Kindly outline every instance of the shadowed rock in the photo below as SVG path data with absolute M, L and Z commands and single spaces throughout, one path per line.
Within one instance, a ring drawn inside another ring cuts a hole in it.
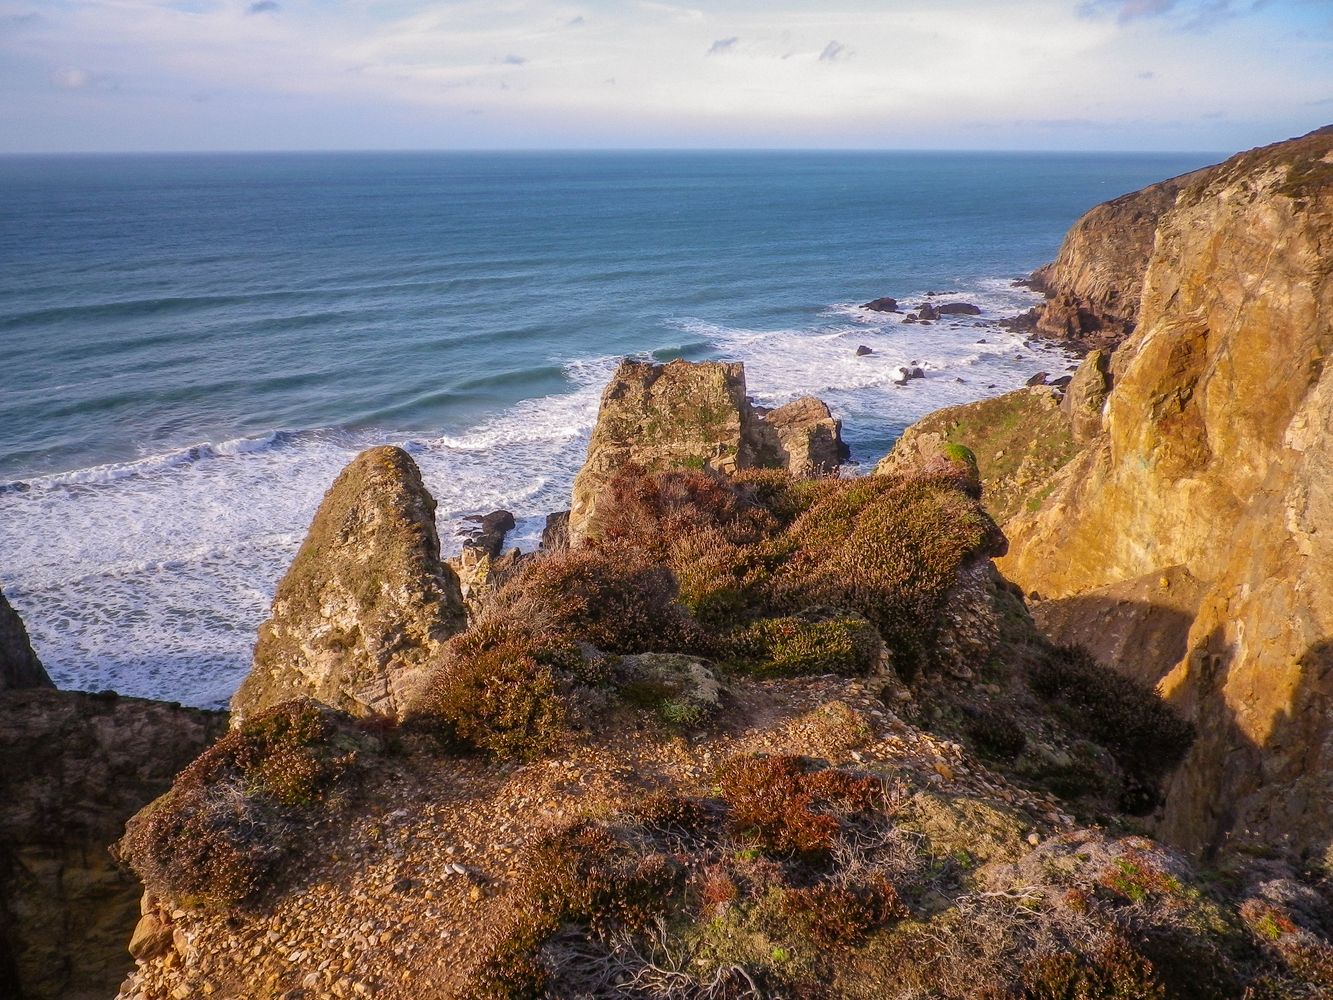
M 138 921 L 142 888 L 133 875 L 116 864 L 107 849 L 121 834 L 127 819 L 170 786 L 175 775 L 225 729 L 226 715 L 144 700 L 34 688 L 0 693 L 0 974 L 0 996 L 39 1000 L 106 1000 L 134 966 L 126 945 Z
M 33 650 L 21 619 L 0 591 L 0 690 L 39 687 L 49 688 L 53 685 Z
M 463 606 L 457 575 L 442 562 L 434 520 L 435 505 L 411 456 L 399 448 L 385 446 L 364 451 L 346 467 L 325 496 L 291 568 L 277 588 L 270 619 L 261 626 L 252 669 L 232 700 L 233 723 L 258 710 L 305 695 L 355 715 L 398 713 L 436 647 L 465 626 Z
M 1095 598 L 1178 566 L 1199 582 L 1198 600 L 1185 643 L 1133 650 L 1131 656 L 1178 655 L 1177 662 L 1142 664 L 1135 670 L 1157 673 L 1164 694 L 1192 717 L 1203 736 L 1171 780 L 1161 830 L 1191 848 L 1215 848 L 1241 838 L 1322 854 L 1333 824 L 1333 715 L 1330 707 L 1329 637 L 1333 635 L 1333 539 L 1326 527 L 1333 519 L 1333 372 L 1325 363 L 1333 345 L 1333 128 L 1303 138 L 1242 154 L 1217 167 L 1173 182 L 1176 193 L 1158 225 L 1146 274 L 1117 287 L 1116 303 L 1142 296 L 1138 328 L 1115 352 L 1107 373 L 1101 359 L 1081 368 L 1068 396 L 1079 436 L 1089 443 L 1059 474 L 1043 507 L 1005 523 L 1013 546 L 1000 568 L 1025 589 L 1066 602 Z M 1087 258 L 1087 274 L 1101 274 L 1109 292 L 1128 262 L 1115 252 L 1105 263 Z

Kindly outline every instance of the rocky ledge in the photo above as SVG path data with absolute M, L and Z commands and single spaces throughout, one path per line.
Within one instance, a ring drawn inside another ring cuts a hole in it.
M 928 437 L 975 447 L 988 497 L 1009 497 L 999 514 L 1012 543 L 999 568 L 1033 597 L 1036 619 L 1056 641 L 1083 643 L 1116 670 L 1155 685 L 1200 729 L 1201 737 L 1170 784 L 1154 829 L 1194 851 L 1273 850 L 1319 867 L 1333 862 L 1333 661 L 1328 654 L 1333 618 L 1326 581 L 1333 577 L 1333 557 L 1324 528 L 1333 487 L 1333 387 L 1324 361 L 1333 345 L 1333 128 L 1240 155 L 1213 168 L 1110 204 L 1122 212 L 1139 203 L 1154 205 L 1152 239 L 1135 235 L 1141 260 L 1113 241 L 1095 244 L 1088 223 L 1066 245 L 1079 273 L 1103 276 L 1099 302 L 1138 303 L 1132 335 L 1114 350 L 1089 353 L 1063 398 L 1066 428 L 1052 427 L 1049 406 L 1024 404 L 1021 420 L 994 422 L 999 408 L 1018 411 L 1021 394 L 934 415 L 904 436 L 903 449 Z M 1025 476 L 1023 466 L 1041 466 L 1042 475 Z

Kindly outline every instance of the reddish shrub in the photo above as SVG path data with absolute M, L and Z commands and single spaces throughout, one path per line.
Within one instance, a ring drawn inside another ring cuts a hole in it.
M 858 944 L 869 931 L 906 916 L 908 911 L 902 903 L 894 886 L 882 876 L 848 886 L 823 883 L 811 887 L 784 890 L 779 911 L 797 933 L 805 934 L 823 948 Z
M 729 809 L 729 822 L 734 832 L 777 854 L 815 855 L 829 852 L 841 827 L 840 817 L 869 810 L 874 806 L 881 788 L 875 778 L 855 776 L 835 769 L 816 770 L 801 758 L 792 756 L 732 758 L 720 771 L 722 793 Z

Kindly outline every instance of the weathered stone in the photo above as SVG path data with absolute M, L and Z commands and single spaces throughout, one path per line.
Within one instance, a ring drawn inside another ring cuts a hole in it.
M 569 522 L 569 542 L 576 546 L 582 542 L 600 493 L 619 469 L 632 464 L 650 472 L 690 468 L 725 474 L 752 467 L 786 468 L 798 475 L 832 472 L 844 455 L 839 424 L 820 401 L 808 397 L 773 411 L 766 418 L 751 405 L 746 395 L 743 365 L 738 363 L 674 361 L 666 365 L 626 360 L 622 362 L 605 390 L 585 463 L 575 480 Z
M 865 345 L 859 345 L 856 350 L 856 356 L 861 357 L 870 355 L 874 353 L 873 349 Z
M 1242 155 L 1187 180 L 1160 224 L 1142 287 L 1139 327 L 1114 355 L 1102 429 L 1058 477 L 1046 504 L 1005 524 L 1013 543 L 1001 569 L 1026 590 L 1068 601 L 1181 566 L 1201 585 L 1198 603 L 1179 662 L 1152 664 L 1166 696 L 1196 722 L 1200 737 L 1169 785 L 1160 830 L 1191 848 L 1218 848 L 1244 838 L 1320 855 L 1328 850 L 1333 822 L 1333 643 L 1333 532 L 1333 369 L 1326 365 L 1333 341 L 1333 128 Z
M 890 453 L 877 465 L 876 472 L 885 473 L 912 468 L 930 468 L 942 460 L 957 461 L 949 446 L 962 446 L 972 452 L 981 482 L 983 504 L 996 522 L 1002 525 L 1030 505 L 1040 506 L 1056 472 L 1076 454 L 1068 425 L 1055 395 L 1049 387 L 1031 387 L 989 399 L 939 410 L 908 427 Z
M 173 931 L 170 925 L 165 923 L 154 913 L 149 913 L 142 916 L 135 927 L 128 946 L 129 953 L 136 961 L 147 962 L 159 957 L 174 946 Z
M 139 920 L 142 889 L 132 875 L 116 865 L 108 850 L 133 814 L 170 787 L 175 775 L 226 729 L 226 715 L 144 700 L 41 689 L 0 692 L 0 935 L 0 987 L 0 995 L 36 1000 L 107 1000 L 132 966 L 126 946 Z M 18 983 L 4 984 L 3 969 L 8 963 Z
M 761 464 L 783 467 L 797 475 L 828 475 L 836 472 L 846 455 L 841 438 L 841 422 L 833 417 L 828 407 L 820 400 L 807 396 L 770 411 L 755 410 L 762 418 L 757 423 L 761 444 L 759 451 Z
M 0 690 L 36 687 L 54 687 L 32 648 L 21 618 L 0 591 Z
M 1033 273 L 1029 286 L 1046 294 L 1047 302 L 1037 308 L 1034 317 L 1036 333 L 1087 347 L 1115 345 L 1133 330 L 1138 311 L 1143 279 L 1159 220 L 1173 207 L 1178 193 L 1214 168 L 1198 171 L 1155 184 L 1094 207 L 1077 221 L 1066 236 L 1056 260 Z
M 1074 441 L 1081 445 L 1090 441 L 1101 431 L 1102 413 L 1110 387 L 1109 365 L 1111 356 L 1107 350 L 1096 349 L 1089 352 L 1069 383 L 1060 407 L 1069 419 Z
M 459 556 L 447 560 L 448 566 L 457 574 L 461 593 L 470 619 L 475 620 L 491 596 L 514 574 L 524 558 L 517 548 L 502 554 L 505 537 L 515 526 L 516 522 L 510 511 L 498 510 L 476 518 L 477 526 L 465 542 Z
M 569 548 L 569 521 L 570 511 L 552 512 L 547 516 L 540 543 L 540 549 L 545 552 L 551 552 L 563 550 Z
M 971 303 L 959 302 L 952 302 L 939 305 L 936 309 L 940 315 L 980 315 L 982 311 L 979 307 Z
M 379 447 L 364 452 L 345 468 L 326 495 L 291 567 L 277 589 L 270 619 L 261 626 L 252 669 L 232 700 L 233 725 L 256 711 L 296 697 L 307 696 L 353 714 L 399 714 L 438 646 L 465 626 L 465 615 L 457 574 L 442 562 L 434 520 L 435 505 L 410 455 L 397 447 Z

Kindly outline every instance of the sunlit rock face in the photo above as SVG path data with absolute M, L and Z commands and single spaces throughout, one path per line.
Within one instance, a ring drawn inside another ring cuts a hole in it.
M 1186 641 L 1161 644 L 1175 659 L 1170 663 L 1129 665 L 1140 676 L 1161 676 L 1161 690 L 1197 722 L 1201 738 L 1171 783 L 1160 830 L 1190 848 L 1219 848 L 1234 840 L 1257 839 L 1313 855 L 1327 852 L 1333 815 L 1333 531 L 1333 376 L 1325 364 L 1333 333 L 1333 128 L 1304 137 L 1242 154 L 1188 180 L 1157 227 L 1134 334 L 1114 352 L 1100 428 L 1058 477 L 1054 491 L 1038 510 L 1022 513 L 1005 525 L 1012 545 L 1000 568 L 1026 591 L 1082 605 L 1078 620 L 1106 624 L 1113 606 L 1142 605 L 1124 613 L 1141 618 L 1157 606 L 1176 618 Z M 1195 581 L 1158 602 L 1148 581 Z M 1135 581 L 1139 600 L 1125 601 L 1127 581 Z M 1141 660 L 1153 650 L 1144 648 L 1123 655 Z

